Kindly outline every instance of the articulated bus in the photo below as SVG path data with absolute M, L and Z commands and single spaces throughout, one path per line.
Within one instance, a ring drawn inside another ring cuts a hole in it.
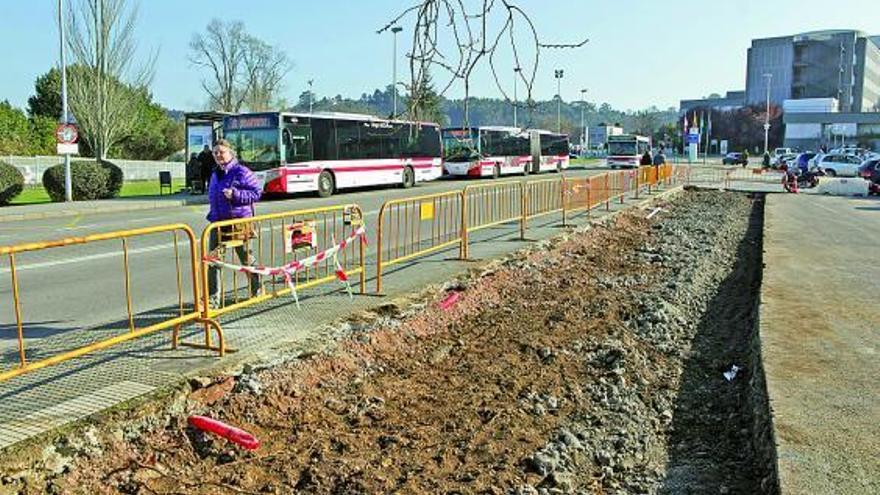
M 449 176 L 492 177 L 496 178 L 502 175 L 528 173 L 528 167 L 532 159 L 528 134 L 517 128 L 507 127 L 470 127 L 466 128 L 446 128 L 442 130 L 444 149 L 444 170 Z
M 361 114 L 321 113 L 305 114 L 297 113 L 274 112 L 227 115 L 222 117 L 222 136 L 236 148 L 239 159 L 251 169 L 263 181 L 265 193 L 276 194 L 317 191 L 319 196 L 326 197 L 341 189 L 356 187 L 397 184 L 407 189 L 419 182 L 434 180 L 442 175 L 440 130 L 438 124 L 387 120 Z
M 608 150 L 606 161 L 607 165 L 611 168 L 624 167 L 638 167 L 642 156 L 651 149 L 651 142 L 649 138 L 641 136 L 624 134 L 608 136 L 607 148 Z
M 531 130 L 530 134 L 532 151 L 533 155 L 541 155 L 537 168 L 534 172 L 540 172 L 555 171 L 560 172 L 568 168 L 570 164 L 570 154 L 569 139 L 568 135 L 555 133 L 544 130 Z

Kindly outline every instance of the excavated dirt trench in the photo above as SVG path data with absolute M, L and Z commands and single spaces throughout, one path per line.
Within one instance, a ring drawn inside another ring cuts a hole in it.
M 466 278 L 345 324 L 346 335 L 331 352 L 199 386 L 180 407 L 128 424 L 106 425 L 88 431 L 89 439 L 61 438 L 62 446 L 80 445 L 58 475 L 27 474 L 2 482 L 13 493 L 306 493 L 339 494 L 408 493 L 776 493 L 775 463 L 756 333 L 757 301 L 760 286 L 763 198 L 729 193 L 685 192 L 647 218 L 649 210 L 621 214 L 607 224 L 540 244 L 527 253 L 481 267 Z M 247 452 L 185 426 L 190 412 L 208 415 L 249 430 L 264 442 L 257 452 Z M 445 311 L 437 304 L 452 291 L 460 292 L 458 302 Z M 730 382 L 722 374 L 734 364 L 740 369 Z

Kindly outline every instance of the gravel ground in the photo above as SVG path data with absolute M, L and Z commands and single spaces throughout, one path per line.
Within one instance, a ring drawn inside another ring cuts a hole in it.
M 761 268 L 760 230 L 764 199 L 730 193 L 686 192 L 647 217 L 648 211 L 629 212 L 585 232 L 568 233 L 516 256 L 476 268 L 471 275 L 344 323 L 335 350 L 223 379 L 193 381 L 191 394 L 180 396 L 158 414 L 65 436 L 41 453 L 39 469 L 28 465 L 0 480 L 9 493 L 487 493 L 500 494 L 615 493 L 773 493 L 777 491 L 761 369 L 756 354 L 754 320 Z M 252 431 L 264 444 L 252 454 L 186 427 L 186 413 L 207 414 Z M 444 311 L 439 303 L 455 292 L 459 301 Z M 730 382 L 721 375 L 734 364 L 741 368 Z

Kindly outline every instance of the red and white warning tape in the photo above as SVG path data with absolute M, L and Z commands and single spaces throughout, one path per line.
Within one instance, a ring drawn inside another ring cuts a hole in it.
M 353 297 L 348 277 L 338 259 L 338 252 L 359 238 L 363 244 L 367 243 L 365 226 L 361 226 L 355 230 L 346 238 L 321 252 L 300 260 L 294 260 L 282 266 L 274 267 L 239 265 L 228 263 L 214 256 L 204 256 L 203 260 L 212 266 L 262 276 L 283 276 L 292 293 L 299 307 L 298 297 L 292 275 L 307 268 L 314 267 L 320 263 L 332 257 L 336 267 L 335 273 L 338 280 L 346 284 L 346 288 L 350 296 Z

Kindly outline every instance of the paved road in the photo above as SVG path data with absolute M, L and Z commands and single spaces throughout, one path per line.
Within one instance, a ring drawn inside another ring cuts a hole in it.
M 119 240 L 22 254 L 16 258 L 23 304 L 22 309 L 27 339 L 40 339 L 68 329 L 104 324 L 125 319 L 123 260 Z M 10 244 L 76 236 L 179 222 L 187 224 L 199 235 L 205 224 L 206 205 L 184 207 L 31 221 L 13 222 L 0 226 L 0 236 L 5 244 Z M 134 239 L 129 244 L 135 313 L 177 305 L 177 293 L 172 239 L 168 234 Z M 421 185 L 413 189 L 373 189 L 344 193 L 328 198 L 301 196 L 288 200 L 263 202 L 257 207 L 260 214 L 351 202 L 357 203 L 364 209 L 368 229 L 374 229 L 380 205 L 388 199 L 459 189 L 476 181 L 460 180 L 443 180 Z M 0 259 L 0 370 L 18 360 L 15 351 L 15 324 L 8 259 Z M 604 167 L 570 169 L 566 174 L 574 177 L 595 175 L 605 171 Z M 530 177 L 531 180 L 553 177 L 553 173 Z M 191 287 L 184 274 L 185 293 L 191 293 Z M 480 183 L 492 181 L 484 178 Z
M 762 294 L 761 327 L 762 352 L 776 438 L 782 494 L 880 494 L 880 353 L 880 317 L 877 310 L 880 268 L 876 258 L 880 241 L 880 203 L 877 199 L 775 194 L 767 197 L 765 234 L 765 270 Z

